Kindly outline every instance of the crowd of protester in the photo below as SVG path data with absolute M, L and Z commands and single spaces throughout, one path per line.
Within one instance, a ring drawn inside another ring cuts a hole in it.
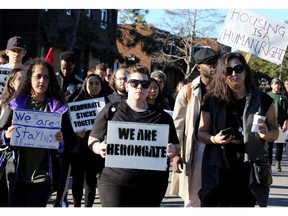
M 55 193 L 54 207 L 69 207 L 67 197 L 70 178 L 72 182 L 73 207 L 80 207 L 84 196 L 84 206 L 92 208 L 98 186 L 101 205 L 105 207 L 160 207 L 168 186 L 169 170 L 173 169 L 170 194 L 179 195 L 184 201 L 184 207 L 254 207 L 257 203 L 261 206 L 267 206 L 271 181 L 272 147 L 279 134 L 279 126 L 285 133 L 288 121 L 286 92 L 274 91 L 273 96 L 258 90 L 253 80 L 252 73 L 243 55 L 235 52 L 219 53 L 209 48 L 205 48 L 196 52 L 194 57 L 195 63 L 194 69 L 201 73 L 192 81 L 180 80 L 177 84 L 174 94 L 167 93 L 164 87 L 169 77 L 161 70 L 152 71 L 140 64 L 119 68 L 114 71 L 101 62 L 87 72 L 82 80 L 75 71 L 76 57 L 72 51 L 63 51 L 59 58 L 60 66 L 58 72 L 47 62 L 41 58 L 35 58 L 23 63 L 26 50 L 24 38 L 16 36 L 8 39 L 6 51 L 1 52 L 1 70 L 9 71 L 1 98 L 0 144 L 1 150 L 0 207 L 46 207 L 52 193 Z M 56 113 L 61 116 L 61 125 L 53 135 L 57 144 L 56 148 L 33 146 L 18 146 L 11 142 L 18 130 L 13 117 L 19 109 L 27 112 Z M 76 131 L 70 107 L 77 102 L 95 104 L 99 107 L 80 114 L 90 116 L 92 122 L 88 128 L 88 122 L 78 123 L 87 125 Z M 118 166 L 106 165 L 107 159 L 117 155 L 126 156 L 137 152 L 145 159 L 142 164 L 137 164 L 134 157 L 122 157 Z M 137 136 L 138 140 L 134 147 L 124 141 L 112 150 L 114 145 L 106 141 L 119 131 L 119 139 L 131 139 Z M 163 143 L 152 129 L 141 134 L 141 127 L 157 126 L 166 132 L 167 143 Z M 125 132 L 121 127 L 112 134 L 113 121 L 132 127 Z M 145 168 L 141 167 L 157 156 L 166 160 L 156 160 L 155 167 Z M 283 147 L 283 142 L 277 156 L 277 169 L 280 173 Z M 163 147 L 149 146 L 146 141 L 151 138 Z M 279 103 L 280 99 L 284 110 L 279 120 Z M 271 86 L 282 81 L 276 78 L 271 81 Z M 265 121 L 255 122 L 256 116 L 260 116 Z M 131 133 L 139 127 L 138 135 Z M 263 177 L 260 181 L 259 174 Z

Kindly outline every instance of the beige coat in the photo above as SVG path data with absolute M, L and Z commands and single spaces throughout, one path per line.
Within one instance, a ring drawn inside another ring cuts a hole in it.
M 187 97 L 186 99 L 187 91 L 187 85 L 183 86 L 178 94 L 176 98 L 175 105 L 173 113 L 173 118 L 177 133 L 180 142 L 181 150 L 181 156 L 184 160 L 184 164 L 182 173 L 172 173 L 171 186 L 170 192 L 172 195 L 176 195 L 180 196 L 183 200 L 189 200 L 189 186 L 191 182 L 191 178 L 193 171 L 194 164 L 193 159 L 196 151 L 194 143 L 195 143 L 195 129 L 194 127 L 197 119 L 200 114 L 201 102 L 202 94 L 200 84 L 200 76 L 199 76 L 193 80 L 191 86 L 192 90 L 191 99 L 187 104 Z

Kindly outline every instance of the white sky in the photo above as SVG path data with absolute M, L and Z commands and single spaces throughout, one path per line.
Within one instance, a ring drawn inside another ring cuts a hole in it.
M 24 8 L 28 9 L 32 8 L 36 9 L 43 8 L 56 8 L 75 9 L 73 8 L 91 9 L 95 8 L 100 9 L 104 8 L 107 9 L 140 9 L 144 8 L 151 9 L 164 9 L 162 8 L 179 9 L 196 8 L 200 9 L 203 8 L 226 9 L 240 8 L 245 9 L 251 8 L 268 9 L 288 9 L 288 1 L 282 0 L 240 0 L 236 1 L 226 0 L 207 0 L 203 1 L 197 0 L 103 0 L 69 0 L 45 0 L 47 1 L 39 0 L 27 0 L 23 1 L 17 0 L 12 1 L 1 1 L 1 8 L 7 8 L 11 9 L 20 8 Z
M 288 21 L 288 9 L 249 9 L 253 12 L 268 18 L 274 21 L 283 22 Z M 162 26 L 165 19 L 165 13 L 163 9 L 149 9 L 149 13 L 147 14 L 145 18 L 148 24 L 152 24 L 156 27 L 165 30 Z M 220 32 L 221 28 L 220 24 L 216 29 L 213 35 L 208 35 L 211 37 L 217 37 Z M 219 9 L 219 13 L 225 15 L 227 14 L 228 10 L 229 9 Z
M 282 22 L 288 20 L 288 9 L 251 9 L 253 12 L 266 17 L 272 20 Z M 164 17 L 164 10 L 162 9 L 151 9 L 150 8 L 149 13 L 146 17 L 147 22 L 150 23 L 154 24 L 155 23 L 159 20 L 162 20 Z M 224 15 L 226 14 L 228 10 L 226 9 L 219 9 L 219 12 L 224 14 Z

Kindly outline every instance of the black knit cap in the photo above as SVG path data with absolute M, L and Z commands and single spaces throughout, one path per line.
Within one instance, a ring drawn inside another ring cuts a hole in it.
M 215 51 L 209 48 L 206 48 L 202 49 L 196 52 L 194 55 L 195 64 L 206 64 L 204 63 L 208 64 L 212 62 L 216 62 L 218 60 L 219 56 Z

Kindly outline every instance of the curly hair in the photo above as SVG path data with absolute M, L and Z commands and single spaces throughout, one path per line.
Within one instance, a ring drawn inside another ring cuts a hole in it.
M 34 58 L 36 59 L 31 59 L 27 61 L 25 65 L 27 66 L 27 71 L 25 74 L 23 82 L 21 86 L 20 87 L 18 94 L 24 94 L 31 95 L 32 87 L 31 82 L 31 78 L 34 72 L 35 66 L 37 65 L 41 65 L 47 68 L 49 75 L 49 83 L 48 88 L 46 92 L 46 95 L 52 97 L 57 100 L 64 104 L 65 104 L 65 102 L 60 86 L 58 82 L 53 68 L 49 63 L 45 61 L 41 58 Z
M 114 91 L 116 91 L 116 86 L 115 82 L 116 76 L 118 71 L 123 70 L 127 72 L 128 75 L 128 70 L 126 68 L 122 67 L 118 68 L 114 73 L 113 72 L 109 80 L 109 84 L 110 88 Z
M 204 101 L 209 97 L 213 97 L 211 96 L 217 97 L 220 101 L 224 101 L 229 102 L 231 99 L 231 90 L 228 85 L 226 81 L 226 68 L 228 65 L 229 61 L 233 59 L 237 59 L 240 61 L 244 68 L 245 76 L 245 85 L 246 87 L 250 87 L 254 89 L 257 89 L 257 85 L 255 83 L 252 76 L 252 72 L 244 57 L 241 53 L 235 52 L 229 52 L 231 53 L 227 53 L 220 57 L 215 72 L 212 79 L 208 85 L 207 86 L 207 91 L 204 97 Z
M 1 104 L 3 107 L 6 107 L 9 102 L 15 95 L 17 91 L 19 91 L 20 90 L 15 90 L 11 85 L 15 80 L 17 78 L 17 74 L 22 73 L 24 76 L 25 71 L 23 69 L 19 68 L 13 68 L 9 73 L 7 77 L 6 83 L 4 89 L 2 93 L 2 97 Z

